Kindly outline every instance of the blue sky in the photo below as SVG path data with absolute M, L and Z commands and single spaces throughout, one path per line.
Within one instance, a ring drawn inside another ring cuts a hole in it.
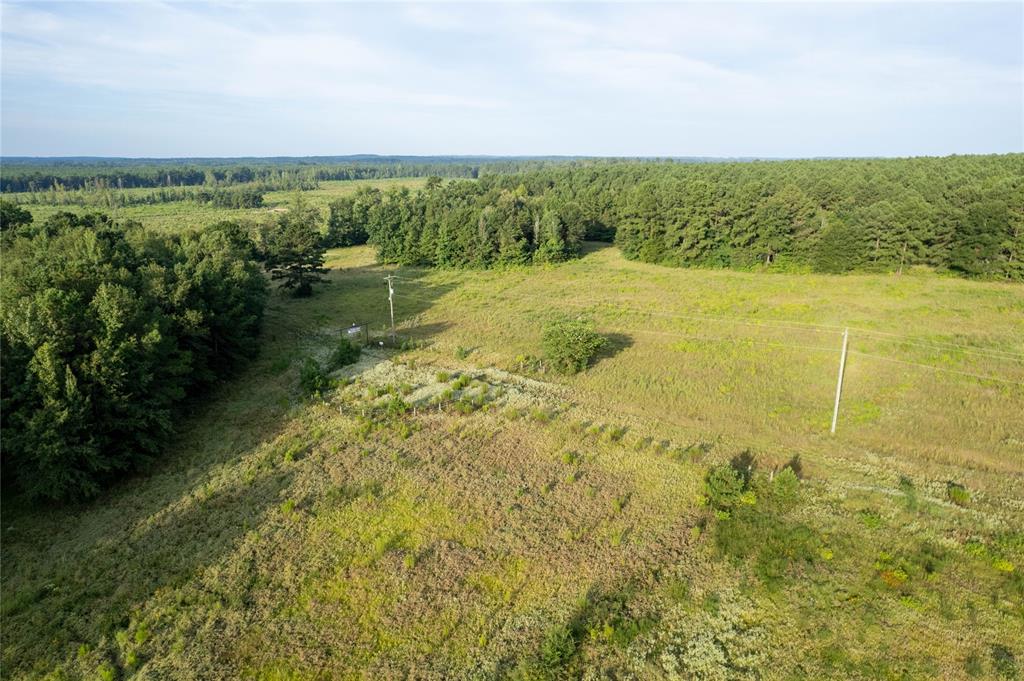
M 2 2 L 2 153 L 8 155 L 192 156 L 378 154 L 563 154 L 649 156 L 720 156 L 927 155 L 1024 151 L 1024 3 L 687 3 L 420 4 L 296 3 Z

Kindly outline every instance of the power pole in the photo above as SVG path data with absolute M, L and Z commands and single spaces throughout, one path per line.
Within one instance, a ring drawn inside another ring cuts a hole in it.
M 393 298 L 394 292 L 393 283 L 394 275 L 389 275 L 384 278 L 388 286 L 388 299 L 390 311 L 391 329 L 391 337 L 393 344 L 396 336 L 395 330 L 394 317 Z
M 847 355 L 848 339 L 848 328 L 844 330 L 840 363 L 839 367 L 837 385 L 833 416 L 831 426 L 831 432 L 833 435 L 836 431 L 843 380 L 846 359 Z

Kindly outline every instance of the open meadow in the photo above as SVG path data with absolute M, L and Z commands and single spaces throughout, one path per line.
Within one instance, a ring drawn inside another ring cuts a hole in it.
M 421 188 L 427 180 L 423 178 L 407 178 L 337 181 L 328 180 L 319 182 L 317 188 L 301 191 L 276 190 L 263 193 L 263 205 L 259 208 L 228 208 L 186 200 L 126 206 L 115 209 L 103 204 L 95 191 L 81 193 L 85 201 L 96 205 L 49 205 L 42 201 L 34 202 L 30 192 L 5 193 L 4 198 L 20 205 L 31 212 L 36 222 L 41 222 L 56 213 L 66 211 L 78 214 L 93 212 L 104 212 L 122 220 L 135 220 L 149 227 L 174 231 L 185 229 L 199 229 L 222 220 L 265 220 L 282 211 L 295 200 L 296 195 L 300 193 L 303 199 L 326 215 L 331 200 L 355 194 L 361 187 L 372 187 L 384 190 L 395 187 Z M 119 190 L 129 201 L 150 195 L 155 191 L 149 187 Z
M 7 678 L 505 678 L 910 679 L 1011 678 L 1024 664 L 1024 292 L 1019 285 L 956 279 L 924 271 L 840 276 L 668 268 L 626 260 L 614 247 L 589 242 L 581 259 L 555 265 L 470 271 L 383 266 L 366 246 L 328 251 L 329 283 L 308 300 L 270 294 L 260 357 L 242 373 L 192 405 L 161 463 L 78 506 L 4 507 L 3 668 Z M 540 352 L 542 324 L 557 312 L 587 315 L 611 342 L 588 371 L 567 378 L 547 371 Z M 305 356 L 323 359 L 351 323 L 367 323 L 375 342 L 319 396 L 304 399 L 298 388 Z M 731 461 L 764 476 L 730 508 L 718 505 L 706 482 L 709 468 Z M 850 341 L 837 433 L 829 434 L 842 336 L 849 327 Z M 387 273 L 394 274 L 398 348 L 377 344 L 388 337 Z M 323 202 L 348 189 L 326 182 L 310 198 Z M 802 481 L 785 489 L 781 469 L 788 464 Z M 159 227 L 158 205 L 138 218 Z M 290 196 L 270 194 L 270 209 Z

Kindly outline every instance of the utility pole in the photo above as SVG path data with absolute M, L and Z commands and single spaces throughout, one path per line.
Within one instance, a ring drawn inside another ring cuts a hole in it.
M 391 329 L 391 337 L 393 344 L 396 336 L 395 332 L 393 298 L 394 292 L 393 283 L 394 275 L 389 275 L 384 278 L 388 286 L 388 299 L 390 311 Z
M 833 435 L 836 431 L 843 380 L 846 359 L 847 355 L 848 339 L 848 328 L 844 330 L 842 348 L 838 376 L 833 416 L 831 426 L 831 432 Z

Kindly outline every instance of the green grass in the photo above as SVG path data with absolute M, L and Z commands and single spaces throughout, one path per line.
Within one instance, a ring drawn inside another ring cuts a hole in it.
M 581 260 L 553 267 L 482 272 L 400 270 L 395 309 L 404 352 L 373 347 L 332 375 L 339 387 L 306 401 L 298 388 L 303 356 L 325 363 L 343 327 L 365 321 L 377 337 L 387 329 L 386 271 L 365 247 L 330 252 L 331 284 L 306 301 L 272 296 L 260 359 L 184 420 L 161 462 L 83 506 L 32 510 L 3 499 L 3 670 L 7 678 L 186 678 L 463 677 L 576 678 L 590 669 L 643 678 L 992 678 L 1022 665 L 1024 632 L 1023 388 L 963 373 L 1024 381 L 1024 365 L 1007 353 L 1024 353 L 1024 292 L 1018 287 L 922 275 L 829 277 L 667 269 L 624 261 L 613 248 L 592 247 Z M 571 378 L 545 371 L 538 357 L 544 320 L 556 312 L 585 311 L 611 343 L 588 370 Z M 704 480 L 709 468 L 749 450 L 755 459 L 754 481 L 729 510 L 708 505 Z M 853 332 L 838 433 L 828 435 L 840 340 L 835 326 L 899 334 L 898 338 Z M 767 479 L 799 453 L 803 478 L 795 501 L 778 502 Z

